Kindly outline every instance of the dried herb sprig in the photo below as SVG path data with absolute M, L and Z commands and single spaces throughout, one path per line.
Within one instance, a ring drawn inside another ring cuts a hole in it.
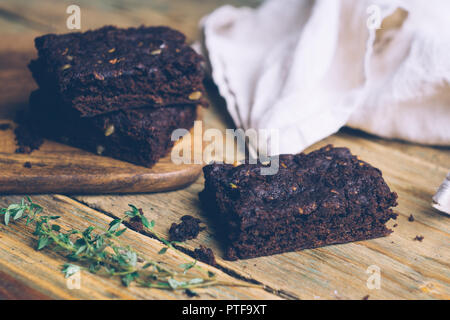
M 44 209 L 32 201 L 30 197 L 25 197 L 19 204 L 12 204 L 5 208 L 0 208 L 0 213 L 3 217 L 6 226 L 11 222 L 26 219 L 26 224 L 35 223 L 34 235 L 38 238 L 36 250 L 41 250 L 45 248 L 49 248 L 63 252 L 71 262 L 62 265 L 62 271 L 67 278 L 83 269 L 93 273 L 120 277 L 122 284 L 128 286 L 132 283 L 146 287 L 170 290 L 189 289 L 219 285 L 258 287 L 258 285 L 250 284 L 243 282 L 230 282 L 218 280 L 214 273 L 198 266 L 195 260 L 184 263 L 175 268 L 170 267 L 163 263 L 157 261 L 145 259 L 129 246 L 122 244 L 119 238 L 128 229 L 123 224 L 123 218 L 114 219 L 106 230 L 101 228 L 91 226 L 83 230 L 73 230 L 64 231 L 62 227 L 54 222 L 61 217 L 41 215 Z M 130 205 L 131 210 L 125 212 L 124 218 L 139 219 L 148 232 L 165 245 L 158 253 L 163 255 L 168 249 L 173 248 L 173 244 L 153 230 L 155 224 L 154 220 L 149 222 L 142 212 L 133 205 Z M 199 276 L 188 273 L 193 268 L 199 270 L 203 275 Z M 182 255 L 177 249 L 173 251 L 177 254 Z

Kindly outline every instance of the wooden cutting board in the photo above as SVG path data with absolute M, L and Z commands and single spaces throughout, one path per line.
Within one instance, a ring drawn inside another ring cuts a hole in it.
M 142 193 L 165 191 L 181 188 L 190 184 L 196 180 L 201 172 L 202 166 L 198 164 L 184 165 L 186 164 L 176 165 L 170 160 L 170 153 L 151 168 L 142 167 L 107 157 L 100 156 L 66 145 L 46 140 L 39 150 L 35 150 L 30 154 L 15 154 L 16 146 L 14 131 L 15 124 L 7 120 L 0 120 L 0 124 L 11 123 L 11 128 L 4 130 L 0 130 L 0 194 L 38 194 L 51 193 L 76 194 Z M 191 140 L 186 137 L 177 142 L 177 144 L 184 143 L 191 149 Z M 195 132 L 191 129 L 192 138 Z

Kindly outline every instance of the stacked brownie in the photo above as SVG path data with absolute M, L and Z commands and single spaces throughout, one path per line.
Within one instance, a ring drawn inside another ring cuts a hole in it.
M 261 175 L 262 164 L 254 165 L 246 164 L 235 167 L 227 164 L 212 164 L 204 167 L 205 188 L 199 196 L 206 208 L 224 227 L 227 247 L 226 256 L 230 260 L 249 258 L 291 251 L 362 240 L 385 236 L 392 232 L 385 225 L 388 220 L 397 216 L 390 207 L 396 206 L 397 195 L 390 191 L 382 176 L 381 171 L 352 155 L 348 149 L 328 146 L 309 154 L 283 155 L 279 157 L 279 171 L 274 175 Z
M 183 34 L 167 27 L 145 27 L 122 29 L 109 26 L 100 29 L 83 33 L 72 33 L 60 35 L 49 34 L 35 39 L 35 45 L 38 51 L 38 58 L 30 63 L 29 67 L 40 88 L 30 96 L 30 106 L 32 117 L 37 119 L 42 132 L 46 137 L 60 141 L 94 152 L 146 166 L 151 166 L 167 153 L 172 145 L 171 132 L 177 128 L 191 128 L 196 117 L 196 109 L 198 105 L 204 105 L 203 71 L 201 67 L 201 57 L 187 45 Z

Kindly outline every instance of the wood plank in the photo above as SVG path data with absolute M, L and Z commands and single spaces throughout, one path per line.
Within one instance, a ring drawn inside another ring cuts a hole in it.
M 444 164 L 450 164 L 450 151 L 414 146 L 415 152 L 420 149 L 425 155 L 429 150 L 439 156 L 440 160 L 435 163 L 427 159 L 417 157 L 396 147 L 396 142 L 380 144 L 368 137 L 360 137 L 346 133 L 340 133 L 329 138 L 310 148 L 311 150 L 332 142 L 337 146 L 346 146 L 365 160 L 382 170 L 385 178 L 393 190 L 399 193 L 399 205 L 395 211 L 400 215 L 397 221 L 390 222 L 390 226 L 398 224 L 391 236 L 385 238 L 317 249 L 234 262 L 222 260 L 223 250 L 215 235 L 214 222 L 208 219 L 208 214 L 200 210 L 198 194 L 203 188 L 203 179 L 199 179 L 195 184 L 179 192 L 154 195 L 131 195 L 99 197 L 93 196 L 77 196 L 76 199 L 115 216 L 119 216 L 129 202 L 143 208 L 149 218 L 162 222 L 158 224 L 157 230 L 166 235 L 171 224 L 178 221 L 181 216 L 188 214 L 202 219 L 209 227 L 197 239 L 186 242 L 185 249 L 192 250 L 200 245 L 211 247 L 218 257 L 218 261 L 221 266 L 249 279 L 254 279 L 276 290 L 297 298 L 359 299 L 369 294 L 371 298 L 382 299 L 437 299 L 450 297 L 450 271 L 449 267 L 450 255 L 448 218 L 440 214 L 430 206 L 432 195 L 449 169 Z M 382 274 L 382 290 L 369 290 L 366 285 L 367 278 L 366 269 L 372 265 L 380 266 Z M 425 236 L 423 242 L 413 241 L 416 235 Z M 409 214 L 414 214 L 416 222 L 408 222 Z
M 69 290 L 66 280 L 60 270 L 62 264 L 67 261 L 62 255 L 50 250 L 35 251 L 36 239 L 31 233 L 35 230 L 30 226 L 25 228 L 24 223 L 13 223 L 8 226 L 0 224 L 0 280 L 8 280 L 8 287 L 25 288 L 23 292 L 10 291 L 2 296 L 8 298 L 38 298 L 49 297 L 55 299 L 187 299 L 186 295 L 179 291 L 168 291 L 153 289 L 149 289 L 133 286 L 126 288 L 121 285 L 119 280 L 107 278 L 82 271 L 81 278 L 81 288 Z M 58 214 L 62 217 L 58 222 L 64 230 L 74 228 L 83 229 L 90 225 L 103 228 L 109 224 L 112 219 L 63 196 L 35 196 L 34 201 L 42 205 L 49 214 Z M 144 256 L 176 266 L 192 259 L 181 253 L 175 254 L 174 250 L 169 250 L 162 256 L 157 253 L 164 246 L 160 242 L 130 230 L 123 234 L 123 244 L 132 246 L 136 251 Z M 278 297 L 260 288 L 218 286 L 209 288 L 196 289 L 202 299 L 278 299 Z M 214 268 L 200 263 L 201 266 L 217 274 L 218 278 L 225 281 L 239 281 Z M 18 202 L 21 198 L 17 196 L 0 197 L 0 206 L 4 207 L 13 202 Z M 2 283 L 0 294 L 7 289 Z

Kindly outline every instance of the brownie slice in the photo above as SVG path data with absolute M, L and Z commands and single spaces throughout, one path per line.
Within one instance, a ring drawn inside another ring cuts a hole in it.
M 397 195 L 389 189 L 383 178 L 380 170 L 353 156 L 347 148 L 337 148 L 327 146 L 310 154 L 284 155 L 279 156 L 279 171 L 274 175 L 260 175 L 261 164 L 256 165 L 244 164 L 236 167 L 225 164 L 212 164 L 204 167 L 205 188 L 200 194 L 200 198 L 206 209 L 217 218 L 225 230 L 227 250 L 226 257 L 231 260 L 257 257 L 291 251 L 362 240 L 386 236 L 392 232 L 384 225 L 387 221 L 397 216 L 390 207 L 396 206 Z
M 80 117 L 63 111 L 59 106 L 58 100 L 50 94 L 38 89 L 30 95 L 30 116 L 39 133 L 47 138 L 64 143 L 99 154 L 123 160 L 139 165 L 150 167 L 167 154 L 173 144 L 171 137 L 172 131 L 178 128 L 191 129 L 196 118 L 196 106 L 190 105 L 173 106 L 162 108 L 150 108 L 127 110 L 122 110 L 104 115 L 86 118 Z
M 38 59 L 32 61 L 29 66 L 34 78 L 41 89 L 54 93 L 62 101 L 61 106 L 76 110 L 83 118 L 98 115 L 118 110 L 146 107 L 160 107 L 178 104 L 202 104 L 204 89 L 202 82 L 204 74 L 201 65 L 202 57 L 185 43 L 185 35 L 167 27 L 145 27 L 122 29 L 111 26 L 107 26 L 100 29 L 79 33 L 71 33 L 59 35 L 53 34 L 44 35 L 35 39 L 35 45 L 38 51 Z

